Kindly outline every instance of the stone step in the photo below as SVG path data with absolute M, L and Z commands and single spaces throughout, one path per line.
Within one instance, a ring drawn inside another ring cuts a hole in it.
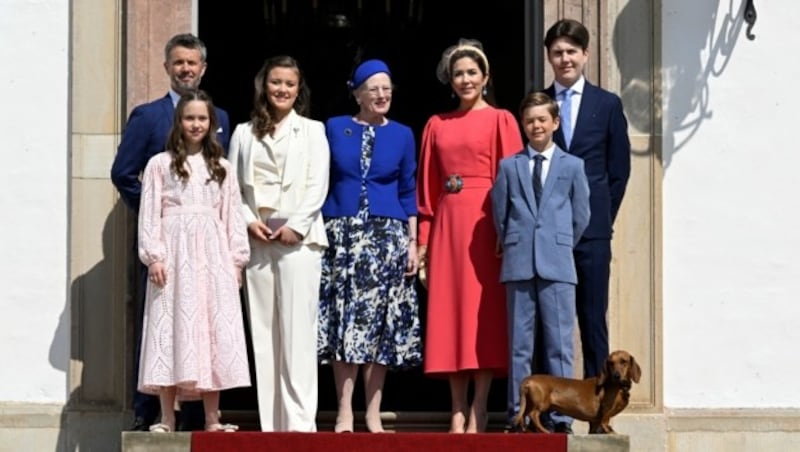
M 183 432 L 160 434 L 145 432 L 122 432 L 122 452 L 191 452 L 191 432 Z M 382 418 L 385 429 L 399 433 L 415 433 L 446 432 L 449 425 L 449 413 L 437 412 L 383 412 Z M 577 433 L 567 437 L 567 452 L 630 452 L 630 441 L 628 435 L 585 435 L 586 426 L 581 422 L 575 422 L 574 427 Z M 238 424 L 242 431 L 258 431 L 258 419 L 256 411 L 229 411 L 222 412 L 222 419 L 226 422 Z M 320 412 L 317 417 L 318 429 L 322 432 L 332 432 L 336 412 Z M 504 413 L 490 413 L 488 433 L 503 432 L 506 421 Z M 363 413 L 356 412 L 356 432 L 366 431 L 363 421 Z M 535 438 L 535 434 L 515 434 L 519 435 L 530 435 L 531 440 Z M 403 435 L 397 435 L 398 441 L 402 441 Z
M 122 444 L 121 452 L 191 452 L 191 432 L 165 433 L 133 432 L 123 432 L 121 440 Z M 629 436 L 624 435 L 591 435 L 578 434 L 567 436 L 567 452 L 630 452 Z M 527 436 L 518 449 L 526 451 L 535 450 L 535 434 L 520 434 L 514 434 L 520 437 Z M 398 433 L 393 443 L 397 445 L 398 450 L 408 450 L 402 444 L 405 438 L 414 433 Z M 473 435 L 459 435 L 459 441 L 469 440 L 465 436 L 473 436 Z M 254 433 L 261 435 L 282 435 L 279 433 Z M 384 445 L 382 452 L 391 452 L 391 446 L 387 449 Z M 338 452 L 330 447 L 323 452 Z M 321 433 L 318 435 L 334 435 L 331 433 Z M 287 444 L 287 450 L 292 449 L 291 445 Z M 231 433 L 226 435 L 236 435 L 241 433 Z M 480 435 L 474 435 L 478 439 Z M 442 432 L 443 436 L 448 435 Z

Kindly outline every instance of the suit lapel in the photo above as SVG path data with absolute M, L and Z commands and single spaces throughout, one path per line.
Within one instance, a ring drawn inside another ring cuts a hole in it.
M 242 170 L 239 175 L 241 184 L 250 186 L 254 186 L 254 154 L 252 149 L 255 138 L 251 122 L 249 126 L 245 133 L 242 133 L 240 146 L 239 161 Z M 259 148 L 263 147 L 263 144 L 259 143 Z
M 160 105 L 162 113 L 167 123 L 171 129 L 173 123 L 174 113 L 174 108 L 172 100 L 168 92 L 167 95 L 161 100 Z
M 575 142 L 581 139 L 581 134 L 594 115 L 597 106 L 596 95 L 597 93 L 596 88 L 587 81 L 584 82 L 584 87 L 579 106 L 578 115 L 573 130 L 571 146 L 574 146 Z
M 557 145 L 553 153 L 551 162 L 550 162 L 545 182 L 543 186 L 541 201 L 543 206 L 552 192 L 557 179 L 561 172 L 561 160 L 566 154 Z
M 282 140 L 288 141 L 282 144 L 287 151 L 285 157 L 284 167 L 282 170 L 282 186 L 287 187 L 291 185 L 299 169 L 299 165 L 302 163 L 304 150 L 305 146 L 297 146 L 295 142 L 298 140 L 301 123 L 301 119 L 293 109 L 286 123 L 282 129 Z
M 166 138 L 164 142 L 165 146 L 168 139 L 169 141 L 169 132 L 172 127 L 172 121 L 175 114 L 175 107 L 172 103 L 172 99 L 169 95 L 169 92 L 168 94 L 162 98 L 159 106 L 161 107 L 161 113 L 163 118 L 166 133 L 165 134 Z
M 517 154 L 515 161 L 517 173 L 524 197 L 534 217 L 537 217 L 537 207 L 535 201 L 532 184 L 532 176 L 530 170 L 528 153 L 527 148 Z
M 560 127 L 553 133 L 553 140 L 557 146 L 563 149 L 566 149 L 564 137 L 562 129 Z M 554 100 L 556 99 L 555 85 L 553 84 L 544 91 L 549 96 Z M 575 140 L 575 134 L 573 129 L 573 143 Z

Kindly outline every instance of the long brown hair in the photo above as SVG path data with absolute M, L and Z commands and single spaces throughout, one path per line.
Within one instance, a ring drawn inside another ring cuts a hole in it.
M 273 68 L 280 67 L 289 68 L 295 70 L 298 76 L 298 94 L 293 106 L 294 111 L 303 116 L 308 116 L 310 105 L 310 89 L 306 83 L 298 63 L 295 59 L 289 56 L 284 55 L 272 57 L 266 60 L 254 79 L 255 91 L 251 118 L 254 135 L 259 139 L 275 131 L 274 108 L 268 101 L 268 93 L 266 87 L 266 82 L 270 72 Z
M 175 156 L 169 168 L 180 177 L 183 182 L 187 181 L 190 175 L 185 166 L 187 155 L 187 148 L 183 136 L 183 130 L 181 122 L 186 105 L 192 101 L 199 101 L 204 102 L 208 110 L 209 120 L 209 130 L 201 142 L 203 156 L 211 176 L 205 183 L 215 181 L 220 184 L 225 180 L 226 170 L 221 166 L 220 161 L 224 153 L 224 149 L 219 143 L 216 137 L 216 131 L 218 127 L 218 122 L 213 104 L 209 95 L 200 89 L 182 95 L 175 109 L 172 127 L 168 139 L 167 148 Z

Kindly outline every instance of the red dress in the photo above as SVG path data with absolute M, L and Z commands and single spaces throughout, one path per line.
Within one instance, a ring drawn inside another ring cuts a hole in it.
M 424 371 L 431 374 L 474 369 L 494 370 L 497 375 L 506 375 L 508 361 L 505 292 L 499 280 L 500 260 L 495 254 L 496 235 L 492 220 L 489 192 L 495 179 L 499 160 L 523 149 L 521 135 L 514 117 L 506 110 L 488 107 L 477 110 L 454 112 L 431 116 L 423 132 L 418 181 L 419 244 L 428 246 L 428 301 L 424 358 Z M 459 175 L 464 184 L 459 193 L 447 192 L 445 184 L 450 175 Z

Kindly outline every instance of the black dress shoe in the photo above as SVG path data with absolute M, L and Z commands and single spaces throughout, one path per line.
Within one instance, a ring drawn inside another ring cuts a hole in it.
M 523 422 L 524 422 L 524 428 L 520 425 L 512 420 L 505 425 L 504 430 L 505 433 L 523 433 L 527 432 L 536 431 L 536 429 L 532 427 L 531 423 L 526 417 Z
M 559 423 L 556 423 L 553 430 L 554 433 L 558 433 L 573 434 L 573 431 L 570 424 L 563 422 Z
M 134 419 L 128 431 L 142 431 L 146 432 L 149 431 L 149 427 L 150 423 L 146 421 L 143 417 L 138 416 L 134 418 Z

